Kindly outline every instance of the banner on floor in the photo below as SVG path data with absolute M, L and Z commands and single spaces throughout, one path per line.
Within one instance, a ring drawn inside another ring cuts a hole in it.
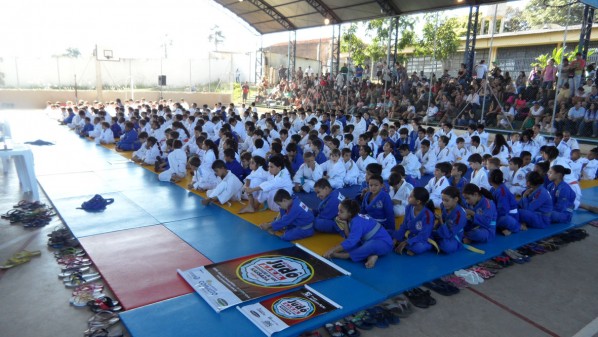
M 237 307 L 245 316 L 263 332 L 269 336 L 304 321 L 335 310 L 342 307 L 308 286 L 304 286 L 303 288 L 256 303 Z
M 304 247 L 299 245 L 275 250 L 213 264 L 178 272 L 205 301 L 217 312 L 247 301 L 298 287 L 303 285 L 351 274 L 346 271 Z

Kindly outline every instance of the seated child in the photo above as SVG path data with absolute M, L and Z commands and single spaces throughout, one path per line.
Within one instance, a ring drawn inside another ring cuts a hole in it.
M 217 178 L 214 174 L 213 170 L 208 171 L 202 160 L 198 157 L 191 157 L 188 163 L 191 169 L 194 173 L 192 181 L 188 186 L 189 189 L 193 189 L 201 191 L 204 191 L 215 188 L 217 184 Z
M 310 194 L 314 189 L 315 182 L 322 178 L 323 174 L 321 166 L 315 161 L 315 157 L 313 152 L 305 152 L 303 155 L 303 162 L 295 174 L 293 180 L 294 186 L 292 191 L 299 192 L 303 191 Z
M 315 230 L 320 232 L 335 233 L 339 233 L 340 229 L 336 224 L 335 219 L 338 212 L 338 205 L 346 198 L 337 189 L 333 189 L 328 180 L 324 179 L 320 179 L 314 184 L 314 189 L 317 196 L 321 201 L 317 210 L 314 210 L 315 217 L 314 222 Z
M 125 122 L 125 128 L 124 133 L 121 135 L 120 140 L 116 145 L 116 151 L 133 151 L 137 150 L 141 147 L 141 143 L 138 140 L 138 133 L 134 129 L 134 124 L 131 122 Z
M 370 269 L 374 267 L 379 257 L 388 254 L 392 249 L 392 240 L 388 232 L 377 222 L 366 215 L 359 214 L 359 205 L 356 200 L 345 199 L 339 204 L 338 211 L 337 222 L 342 234 L 346 239 L 340 244 L 330 249 L 322 255 L 326 258 L 331 258 L 350 259 L 355 262 L 360 262 L 365 260 L 365 267 Z
M 249 168 L 251 169 L 251 173 L 245 178 L 244 185 L 243 189 L 244 191 L 249 188 L 253 188 L 259 186 L 263 182 L 269 179 L 269 173 L 263 168 L 266 167 L 266 162 L 264 158 L 258 156 L 254 156 L 250 159 Z M 258 192 L 254 192 L 253 196 L 255 201 L 257 198 Z M 243 194 L 243 198 L 248 200 L 249 198 L 248 194 Z M 256 208 L 259 205 L 252 205 Z M 247 208 L 246 206 L 243 210 Z
M 328 180 L 334 189 L 342 188 L 344 185 L 344 179 L 346 175 L 346 171 L 344 163 L 340 160 L 341 154 L 340 150 L 336 149 L 332 149 L 330 155 L 330 159 L 322 165 L 324 171 L 326 171 L 324 178 Z
M 278 189 L 274 195 L 273 200 L 278 206 L 280 213 L 274 221 L 267 223 L 261 224 L 260 228 L 264 230 L 275 231 L 284 231 L 281 239 L 288 241 L 297 240 L 313 236 L 314 232 L 314 216 L 312 212 L 304 203 L 300 201 L 298 197 L 292 197 L 290 193 L 283 189 Z
M 377 156 L 377 160 L 378 164 L 382 165 L 383 170 L 382 171 L 382 178 L 387 181 L 390 175 L 390 170 L 397 164 L 391 142 L 386 142 L 383 147 L 383 152 Z
M 524 192 L 519 203 L 519 211 L 521 227 L 524 231 L 528 227 L 537 228 L 545 228 L 549 226 L 551 221 L 551 213 L 553 209 L 553 203 L 549 193 L 544 187 L 544 179 L 540 173 L 534 171 L 527 174 L 526 179 L 527 188 Z
M 264 205 L 275 212 L 279 212 L 279 205 L 274 201 L 274 197 L 277 191 L 281 189 L 286 190 L 289 194 L 293 193 L 293 184 L 289 170 L 290 164 L 283 155 L 275 155 L 270 158 L 268 165 L 269 176 L 268 176 L 267 180 L 255 187 L 245 187 L 245 191 L 249 199 L 249 204 L 238 213 L 243 213 L 254 212 L 260 203 L 268 202 Z M 258 191 L 257 195 L 252 194 Z
M 451 151 L 455 160 L 455 163 L 460 163 L 467 164 L 467 160 L 470 154 L 468 150 L 465 145 L 465 141 L 462 137 L 458 137 L 456 140 L 456 146 L 452 147 Z
M 389 178 L 390 192 L 391 199 L 393 204 L 393 210 L 395 217 L 404 216 L 408 198 L 414 188 L 413 185 L 407 182 L 400 173 L 396 172 L 392 172 Z
M 383 189 L 385 183 L 380 175 L 374 175 L 369 178 L 369 190 L 363 198 L 361 206 L 361 213 L 369 215 L 372 218 L 377 221 L 386 228 L 389 232 L 393 232 L 395 229 L 395 218 L 393 210 L 393 204 L 389 194 Z
M 397 242 L 395 248 L 395 252 L 401 254 L 406 250 L 408 255 L 415 255 L 423 253 L 431 249 L 432 247 L 430 236 L 434 227 L 435 216 L 434 215 L 434 206 L 430 199 L 430 195 L 426 189 L 422 187 L 416 187 L 411 193 L 408 199 L 408 204 L 405 211 L 405 217 L 403 223 L 398 230 L 391 235 Z
M 102 125 L 102 129 L 99 136 L 95 138 L 96 145 L 97 144 L 111 144 L 115 143 L 115 141 L 113 133 L 108 122 L 102 122 L 101 125 Z
M 161 151 L 159 147 L 157 139 L 154 137 L 148 137 L 145 143 L 146 151 L 144 157 L 139 159 L 139 163 L 144 166 L 149 165 L 155 165 L 157 157 L 162 156 Z
M 300 167 L 304 162 L 303 157 L 303 153 L 299 151 L 299 149 L 296 143 L 289 143 L 286 147 L 287 156 L 290 162 L 291 162 L 291 166 L 294 172 L 298 172 L 298 171 Z
M 207 205 L 214 201 L 217 201 L 221 204 L 225 204 L 231 201 L 239 201 L 241 194 L 243 184 L 236 175 L 229 170 L 224 162 L 220 160 L 216 160 L 212 165 L 215 174 L 218 178 L 218 182 L 215 188 L 207 190 L 207 198 L 202 200 L 202 205 Z
M 583 166 L 581 176 L 581 180 L 593 180 L 597 178 L 598 172 L 598 147 L 591 149 L 587 156 L 588 163 Z
M 517 157 L 514 157 L 509 160 L 509 176 L 507 176 L 505 184 L 513 195 L 517 196 L 522 194 L 526 188 L 525 179 L 526 173 L 526 169 L 522 167 L 523 162 L 521 158 Z
M 351 149 L 345 148 L 341 150 L 342 157 L 342 161 L 345 167 L 346 174 L 343 181 L 345 186 L 350 186 L 358 184 L 359 173 L 359 169 L 356 164 L 351 158 Z
M 368 145 L 359 146 L 359 157 L 356 162 L 357 168 L 358 166 L 359 172 L 358 183 L 361 184 L 366 182 L 366 170 L 367 166 L 373 163 L 377 163 L 375 159 L 370 156 L 371 149 Z
M 402 144 L 404 145 L 399 146 L 398 150 L 401 155 L 403 159 L 400 164 L 405 168 L 405 172 L 407 176 L 414 180 L 421 178 L 421 174 L 420 167 L 421 169 L 421 164 L 415 154 L 411 152 L 407 144 Z
M 132 161 L 137 162 L 141 162 L 145 156 L 146 153 L 148 148 L 146 142 L 147 142 L 148 134 L 145 132 L 141 132 L 138 136 L 138 140 L 142 145 L 139 149 L 133 152 Z
M 486 171 L 482 168 L 482 162 L 483 160 L 480 154 L 475 153 L 469 156 L 468 161 L 470 166 L 473 170 L 471 176 L 470 183 L 475 185 L 479 188 L 483 188 L 489 191 L 491 186 L 489 185 Z
M 445 188 L 449 186 L 449 182 L 446 175 L 449 175 L 452 169 L 452 165 L 447 162 L 442 162 L 437 164 L 434 172 L 434 176 L 428 183 L 425 187 L 429 194 L 430 199 L 434 207 L 440 207 L 442 200 L 441 193 Z
M 440 251 L 448 254 L 461 250 L 464 231 L 467 221 L 465 210 L 461 206 L 461 192 L 457 187 L 449 186 L 442 191 L 442 201 L 441 210 L 442 214 L 433 232 L 432 236 L 438 244 Z
M 565 174 L 572 174 L 571 170 L 560 165 L 555 165 L 549 169 L 548 174 L 549 179 L 551 182 L 547 188 L 553 202 L 553 210 L 550 217 L 552 223 L 570 223 L 572 218 L 574 208 L 574 204 L 576 196 L 575 193 L 568 184 L 563 182 Z
M 463 194 L 466 204 L 465 209 L 468 221 L 465 230 L 463 241 L 466 245 L 472 242 L 490 242 L 495 238 L 496 230 L 496 222 L 497 216 L 496 207 L 493 201 L 484 196 L 489 191 L 484 191 L 474 184 L 470 183 L 464 187 Z
M 173 141 L 173 151 L 168 154 L 168 161 L 169 167 L 166 171 L 162 172 L 157 176 L 160 181 L 167 181 L 178 182 L 186 176 L 186 162 L 187 160 L 185 152 L 181 149 L 182 147 L 182 142 L 177 139 Z
M 236 153 L 233 148 L 228 148 L 224 150 L 224 161 L 227 169 L 231 172 L 241 181 L 244 179 L 244 173 L 243 168 L 236 158 Z
M 84 123 L 82 128 L 79 132 L 79 136 L 83 138 L 85 137 L 89 137 L 90 135 L 90 133 L 92 133 L 94 129 L 94 125 L 91 123 L 91 119 L 89 117 L 85 117 L 84 119 Z
M 500 170 L 495 170 L 490 173 L 489 182 L 492 187 L 490 191 L 492 193 L 493 199 L 496 204 L 497 214 L 497 223 L 496 221 L 497 231 L 506 236 L 520 231 L 519 215 L 518 211 L 517 202 L 514 195 L 510 191 L 503 182 L 504 180 L 503 172 Z
M 460 191 L 462 191 L 464 186 L 468 183 L 467 179 L 464 177 L 467 171 L 468 167 L 464 164 L 459 162 L 460 163 L 453 163 L 451 171 L 449 181 L 449 185 L 456 187 Z

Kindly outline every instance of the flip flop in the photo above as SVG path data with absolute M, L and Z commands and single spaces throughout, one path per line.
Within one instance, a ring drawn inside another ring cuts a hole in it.
M 375 308 L 382 311 L 386 320 L 387 323 L 391 325 L 395 325 L 400 324 L 400 318 L 399 316 L 394 314 L 389 310 L 385 308 L 382 306 L 376 306 Z
M 339 321 L 334 324 L 330 323 L 325 324 L 325 328 L 330 336 L 333 337 L 344 337 L 346 336 L 343 330 L 342 325 Z
M 380 305 L 387 311 L 390 312 L 390 313 L 398 318 L 404 318 L 408 316 L 403 311 L 403 310 L 402 306 L 393 301 L 391 302 L 384 302 Z
M 398 305 L 401 309 L 401 314 L 399 314 L 399 317 L 403 318 L 407 317 L 413 313 L 413 308 L 411 305 L 410 301 L 404 296 L 400 295 L 393 298 L 392 299 L 393 302 Z
M 357 328 L 357 327 L 353 322 L 345 320 L 343 327 L 345 334 L 349 337 L 358 337 L 360 336 L 360 332 Z
M 352 316 L 345 317 L 345 321 L 347 321 L 353 323 L 358 328 L 362 330 L 371 330 L 377 321 L 367 312 L 367 311 L 363 310 L 361 311 L 356 313 Z
M 462 278 L 468 283 L 472 285 L 476 285 L 480 284 L 484 282 L 484 279 L 477 274 L 475 271 L 461 269 L 454 272 L 454 275 Z
M 405 295 L 409 300 L 412 304 L 412 305 L 416 307 L 425 309 L 429 307 L 430 305 L 430 301 L 425 295 L 423 290 L 419 288 L 415 288 L 411 290 L 404 293 Z
M 424 283 L 424 286 L 444 296 L 451 296 L 456 294 L 460 292 L 460 290 L 456 287 L 447 282 L 446 282 L 439 279 L 431 282 Z
M 469 287 L 469 285 L 463 278 L 453 275 L 448 275 L 441 278 L 444 281 L 449 283 L 455 287 L 459 289 L 463 289 Z
M 379 328 L 384 329 L 389 327 L 389 324 L 386 319 L 386 316 L 382 308 L 378 307 L 374 307 L 372 308 L 366 309 L 375 320 L 376 322 L 374 325 Z

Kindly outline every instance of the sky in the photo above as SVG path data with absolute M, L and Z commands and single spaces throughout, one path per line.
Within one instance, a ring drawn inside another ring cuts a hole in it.
M 201 57 L 214 47 L 207 42 L 211 27 L 218 24 L 225 37 L 225 41 L 218 49 L 239 52 L 255 51 L 260 45 L 267 46 L 271 44 L 289 41 L 289 34 L 285 32 L 261 36 L 243 21 L 211 0 L 147 0 L 143 1 L 123 0 L 103 0 L 99 1 L 71 0 L 1 0 L 0 12 L 4 14 L 0 24 L 0 57 L 45 57 L 63 54 L 68 47 L 79 49 L 83 55 L 91 55 L 96 44 L 105 49 L 112 49 L 116 57 L 125 58 L 158 58 L 165 54 L 172 58 L 189 58 L 195 55 Z M 332 27 L 326 26 L 318 28 L 299 30 L 296 35 L 298 40 L 332 36 Z M 451 16 L 467 15 L 467 8 L 449 12 Z M 527 0 L 514 2 L 509 4 L 522 6 Z

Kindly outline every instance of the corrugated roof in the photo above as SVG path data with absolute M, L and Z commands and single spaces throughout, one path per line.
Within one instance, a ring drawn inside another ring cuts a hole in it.
M 264 34 L 322 26 L 327 17 L 331 24 L 375 19 L 404 14 L 412 14 L 435 10 L 448 9 L 473 5 L 484 5 L 507 1 L 487 0 L 371 0 L 213 0 L 245 21 L 260 33 Z

